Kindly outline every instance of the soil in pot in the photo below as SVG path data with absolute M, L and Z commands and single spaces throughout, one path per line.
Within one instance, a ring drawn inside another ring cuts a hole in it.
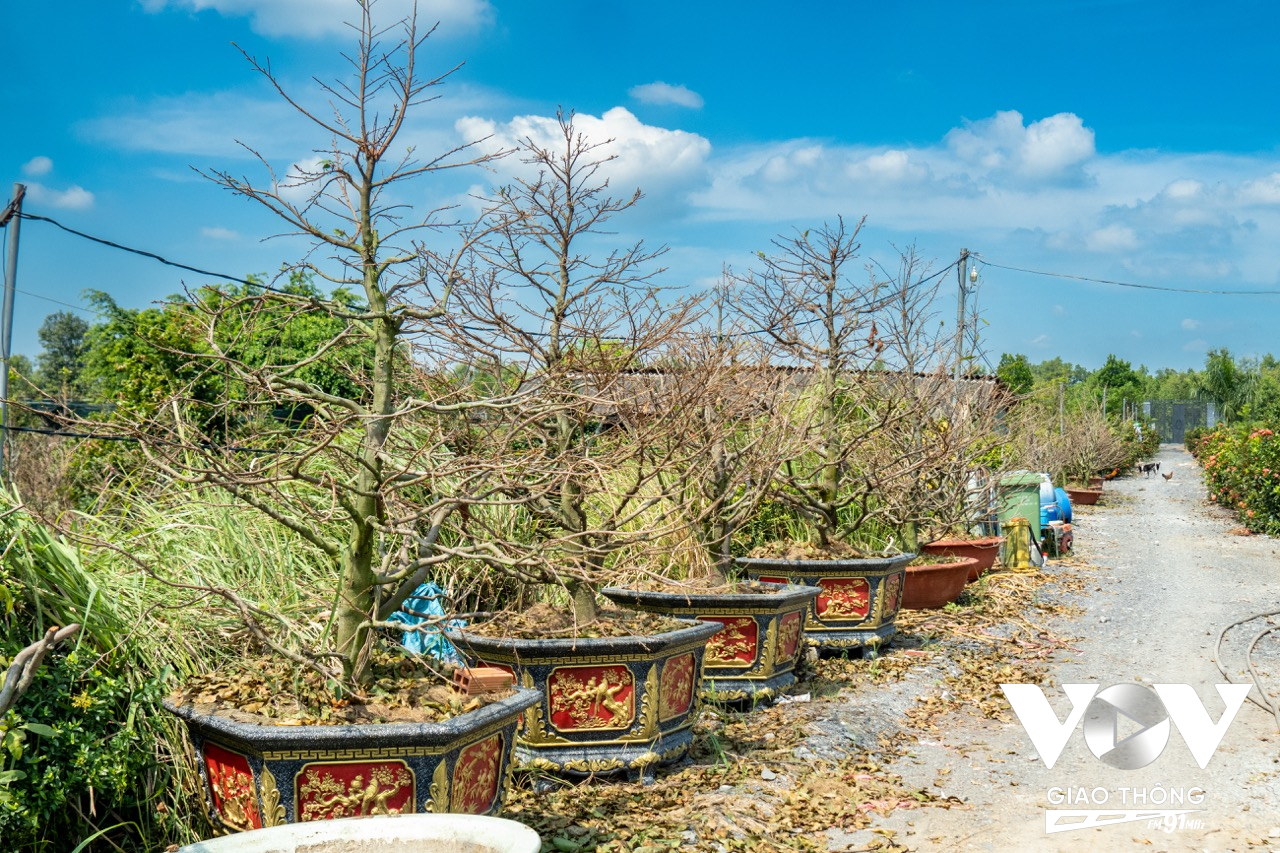
M 193 677 L 169 698 L 177 706 L 189 706 L 202 713 L 253 724 L 328 725 L 353 725 L 398 722 L 436 723 L 474 710 L 514 694 L 512 690 L 498 691 L 470 697 L 455 690 L 444 680 L 453 677 L 445 665 L 436 664 L 437 670 L 428 669 L 424 663 L 397 652 L 382 650 L 373 652 L 370 681 L 357 688 L 337 689 L 325 675 L 276 658 L 258 657 L 242 658 L 216 672 Z
M 927 564 L 907 566 L 902 608 L 917 610 L 940 608 L 953 601 L 961 595 L 968 580 L 969 573 L 977 561 L 971 558 L 953 558 L 952 562 L 939 563 L 933 562 Z M 935 560 L 940 558 L 930 557 L 924 559 Z
M 471 625 L 465 629 L 468 634 L 490 638 L 510 638 L 524 640 L 567 639 L 573 638 L 590 639 L 636 637 L 647 637 L 687 627 L 685 623 L 657 614 L 618 609 L 600 609 L 596 620 L 590 623 L 580 623 L 575 620 L 570 609 L 541 603 L 520 612 L 499 613 L 489 620 Z

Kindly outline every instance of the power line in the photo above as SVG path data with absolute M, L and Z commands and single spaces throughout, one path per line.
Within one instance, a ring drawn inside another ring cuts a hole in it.
M 1004 265 L 993 262 L 980 255 L 976 255 L 984 265 L 1006 270 L 1042 276 L 1059 278 L 1138 289 L 1189 294 L 1254 296 L 1261 295 L 1280 295 L 1280 290 L 1226 290 L 1182 288 L 1109 280 L 1078 275 L 1043 271 Z
M 170 260 L 156 253 L 131 247 L 74 229 L 49 217 L 26 213 L 19 213 L 20 219 L 46 222 L 68 233 L 99 244 L 151 259 L 169 266 L 284 295 L 299 298 L 296 294 L 245 278 L 199 268 Z

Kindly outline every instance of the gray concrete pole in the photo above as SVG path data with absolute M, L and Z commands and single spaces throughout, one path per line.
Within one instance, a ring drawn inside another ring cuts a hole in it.
M 9 232 L 4 275 L 3 303 L 0 307 L 0 484 L 8 484 L 7 456 L 9 393 L 8 384 L 12 337 L 13 314 L 22 202 L 26 186 L 16 182 L 13 187 L 13 196 L 4 218 Z

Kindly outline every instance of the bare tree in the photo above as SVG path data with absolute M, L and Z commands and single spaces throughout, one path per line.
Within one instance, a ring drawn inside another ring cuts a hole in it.
M 492 158 L 469 143 L 424 158 L 404 139 L 408 115 L 432 100 L 451 72 L 425 75 L 418 65 L 431 30 L 419 31 L 415 16 L 383 29 L 374 22 L 373 0 L 359 0 L 358 47 L 349 57 L 350 74 L 334 84 L 321 84 L 326 104 L 315 108 L 285 88 L 268 63 L 244 55 L 281 97 L 329 141 L 313 162 L 279 176 L 264 157 L 254 152 L 267 177 L 260 181 L 221 170 L 202 172 L 207 179 L 275 214 L 291 232 L 312 240 L 313 250 L 291 270 L 312 273 L 354 296 L 330 299 L 266 285 L 195 291 L 182 311 L 202 345 L 181 351 L 199 374 L 161 406 L 135 415 L 131 431 L 156 469 L 170 479 L 233 496 L 310 542 L 332 562 L 334 588 L 312 625 L 284 625 L 266 603 L 243 601 L 234 589 L 212 589 L 244 617 L 256 638 L 297 662 L 358 684 L 366 672 L 375 629 L 447 555 L 435 548 L 449 518 L 474 495 L 483 495 L 484 466 L 452 450 L 459 411 L 500 405 L 502 401 L 463 399 L 432 364 L 431 327 L 445 317 L 466 250 L 483 232 L 450 221 L 444 208 L 421 215 L 406 203 L 405 188 L 444 170 L 473 166 Z M 250 353 L 249 342 L 282 334 L 315 317 L 340 327 L 300 352 L 281 347 Z M 212 376 L 220 380 L 223 398 L 193 407 L 192 386 Z M 442 233 L 462 235 L 454 251 L 431 251 L 423 240 Z M 343 382 L 322 382 L 316 368 L 342 376 Z M 200 582 L 178 577 L 176 584 L 198 587 Z
M 651 265 L 665 250 L 650 250 L 641 243 L 591 254 L 603 241 L 605 224 L 641 200 L 640 190 L 624 197 L 611 196 L 605 172 L 612 157 L 606 153 L 607 140 L 589 140 L 576 129 L 572 114 L 560 113 L 550 145 L 528 137 L 520 145 L 520 158 L 530 174 L 516 178 L 488 199 L 490 236 L 474 246 L 475 273 L 457 291 L 460 318 L 453 328 L 464 355 L 486 364 L 516 365 L 522 371 L 520 404 L 505 419 L 504 502 L 529 517 L 532 543 L 507 535 L 497 524 L 486 529 L 473 523 L 471 532 L 484 538 L 488 563 L 531 582 L 562 585 L 571 595 L 577 621 L 588 624 L 596 618 L 596 589 L 609 577 L 608 564 L 620 550 L 658 535 L 670 526 L 657 512 L 663 501 L 662 467 L 684 448 L 662 442 L 688 406 L 676 389 L 648 367 L 661 358 L 689 320 L 693 307 L 688 301 L 666 299 L 652 281 L 661 270 Z M 648 448 L 668 447 L 657 459 Z
M 765 331 L 775 358 L 804 374 L 807 400 L 814 413 L 809 421 L 806 451 L 782 463 L 776 476 L 778 498 L 792 507 L 811 524 L 819 548 L 830 549 L 839 542 L 848 543 L 875 514 L 877 473 L 859 462 L 858 453 L 883 429 L 907 416 L 905 409 L 888 400 L 884 406 L 876 404 L 873 370 L 884 347 L 875 318 L 887 299 L 873 277 L 861 285 L 852 282 L 850 268 L 860 253 L 859 235 L 865 219 L 849 227 L 841 217 L 835 224 L 774 239 L 774 253 L 758 252 L 759 265 L 743 278 L 743 298 L 736 304 L 752 325 Z
M 935 275 L 912 245 L 899 252 L 896 270 L 880 269 L 887 301 L 878 315 L 884 350 L 880 356 L 886 368 L 879 376 L 878 396 L 890 400 L 910 417 L 894 419 L 868 443 L 869 457 L 862 467 L 877 473 L 875 489 L 879 500 L 878 512 L 901 537 L 902 550 L 916 552 L 920 544 L 942 533 L 968 526 L 985 508 L 984 494 L 995 471 L 995 450 L 1001 442 L 997 419 L 1011 400 L 994 379 L 963 376 L 955 361 L 954 335 L 946 333 L 936 310 L 940 286 L 949 267 Z

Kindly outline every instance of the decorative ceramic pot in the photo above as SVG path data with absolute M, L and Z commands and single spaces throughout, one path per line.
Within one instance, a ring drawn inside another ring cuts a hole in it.
M 441 723 L 393 723 L 354 725 L 264 725 L 241 722 L 166 701 L 164 707 L 185 721 L 204 782 L 206 802 L 214 824 L 228 832 L 344 817 L 430 812 L 485 814 L 498 811 L 508 786 L 517 723 L 522 712 L 541 698 L 535 690 L 518 690 L 514 695 Z
M 719 624 L 724 628 L 708 641 L 703 665 L 704 691 L 707 698 L 722 702 L 770 700 L 796 681 L 793 671 L 802 650 L 804 616 L 810 602 L 821 593 L 820 588 L 794 585 L 760 584 L 765 588 L 758 592 L 726 593 L 690 593 L 607 588 L 601 593 L 618 604 L 640 610 Z
M 708 640 L 722 628 L 719 624 L 683 621 L 686 627 L 648 637 L 543 639 L 491 638 L 464 631 L 450 632 L 448 636 L 470 662 L 511 670 L 518 684 L 538 690 L 542 699 L 527 710 L 515 754 L 522 767 L 562 774 L 582 775 L 623 773 L 646 782 L 653 780 L 657 765 L 684 757 L 692 742 L 692 728 L 700 703 L 703 662 Z
M 905 586 L 902 598 L 902 608 L 916 610 L 941 608 L 958 598 L 963 591 L 971 571 L 976 564 L 976 560 L 972 558 L 961 558 L 957 562 L 910 566 L 906 568 Z
M 405 853 L 538 853 L 541 847 L 540 837 L 533 830 L 515 821 L 487 816 L 443 814 L 408 814 L 312 822 L 247 831 L 182 847 L 177 853 L 346 853 L 365 853 L 372 850 L 392 850 Z
M 1081 505 L 1087 506 L 1096 504 L 1101 494 L 1101 489 L 1091 489 L 1068 487 L 1066 491 L 1072 505 L 1077 506 Z
M 971 558 L 977 561 L 969 571 L 968 582 L 973 582 L 993 567 L 999 555 L 999 551 L 1003 538 L 998 536 L 973 539 L 942 539 L 923 545 L 920 550 L 924 554 Z
M 805 638 L 821 650 L 836 650 L 877 646 L 890 640 L 896 632 L 894 621 L 900 606 L 906 564 L 916 557 L 909 553 L 890 557 L 835 560 L 790 560 L 767 558 L 741 558 L 736 561 L 752 578 L 768 582 L 800 584 L 819 587 L 822 591 L 811 601 L 805 620 Z

